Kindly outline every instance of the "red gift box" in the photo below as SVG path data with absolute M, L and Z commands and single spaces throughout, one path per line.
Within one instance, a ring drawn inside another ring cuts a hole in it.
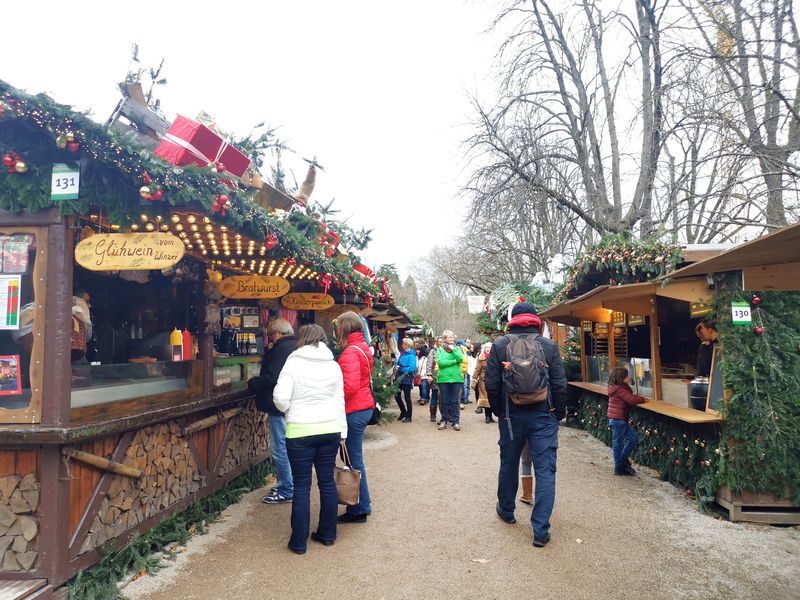
M 223 162 L 226 171 L 238 177 L 243 175 L 250 164 L 250 160 L 216 133 L 204 125 L 182 116 L 178 115 L 153 153 L 159 157 L 176 166 L 185 166 L 193 164 L 204 166 L 210 163 Z

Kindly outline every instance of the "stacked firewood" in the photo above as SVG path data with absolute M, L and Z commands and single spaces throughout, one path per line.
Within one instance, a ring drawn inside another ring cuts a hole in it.
M 0 571 L 28 571 L 34 567 L 38 554 L 35 548 L 38 531 L 38 522 L 34 515 L 40 503 L 40 485 L 35 474 L 31 473 L 23 477 L 12 475 L 0 478 Z
M 256 409 L 255 403 L 251 401 L 241 413 L 231 419 L 230 425 L 233 429 L 220 471 L 220 475 L 224 475 L 240 465 L 267 451 L 268 447 L 269 437 L 266 414 Z

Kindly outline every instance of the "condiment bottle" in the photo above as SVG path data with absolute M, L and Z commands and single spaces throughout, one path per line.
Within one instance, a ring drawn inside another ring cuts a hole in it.
M 180 330 L 176 328 L 171 332 L 169 340 L 172 351 L 172 361 L 181 361 L 183 358 L 183 338 Z
M 193 346 L 191 333 L 186 328 L 182 332 L 182 356 L 183 360 L 193 360 L 192 350 Z

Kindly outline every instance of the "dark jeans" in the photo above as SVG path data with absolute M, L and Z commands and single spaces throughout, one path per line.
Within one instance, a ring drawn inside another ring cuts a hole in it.
M 612 450 L 615 466 L 619 467 L 625 464 L 627 460 L 638 445 L 639 438 L 626 420 L 608 419 L 612 430 Z
M 470 389 L 471 377 L 469 374 L 465 374 L 463 384 L 462 390 L 461 403 L 466 404 L 470 402 Z
M 310 524 L 310 493 L 312 478 L 312 465 L 316 471 L 320 495 L 320 511 L 317 532 L 322 540 L 335 540 L 338 505 L 337 493 L 334 477 L 334 468 L 337 451 L 341 440 L 340 433 L 327 434 L 285 439 L 294 485 L 291 520 L 292 531 L 288 547 L 297 550 L 306 550 Z
M 411 392 L 413 385 L 401 384 L 398 392 L 396 393 L 395 398 L 397 404 L 400 409 L 400 419 L 412 417 L 412 411 Z M 403 398 L 400 397 L 402 393 Z
M 427 379 L 423 377 L 421 382 L 419 386 L 420 394 L 420 399 L 424 401 L 430 400 L 430 388 Z
M 438 386 L 436 387 L 431 386 L 430 393 L 430 406 L 433 410 L 437 406 L 438 402 L 439 392 Z
M 441 420 L 450 422 L 454 424 L 460 423 L 460 400 L 462 389 L 462 383 L 438 383 L 441 399 L 440 406 Z
M 361 478 L 359 494 L 359 504 L 347 507 L 347 512 L 357 514 L 372 514 L 371 500 L 367 483 L 367 475 L 363 457 L 363 440 L 365 431 L 373 412 L 372 408 L 354 412 L 346 415 L 348 427 L 348 436 L 346 442 L 347 449 L 351 460 L 352 466 L 361 471 Z
M 500 467 L 498 479 L 498 511 L 505 517 L 513 517 L 519 481 L 519 466 L 522 449 L 527 439 L 535 476 L 535 495 L 531 521 L 534 536 L 539 539 L 544 539 L 549 532 L 551 516 L 555 499 L 556 479 L 556 467 L 559 425 L 556 416 L 551 412 L 512 412 L 510 419 L 500 419 L 499 424 Z M 509 429 L 509 423 L 514 436 L 512 441 Z

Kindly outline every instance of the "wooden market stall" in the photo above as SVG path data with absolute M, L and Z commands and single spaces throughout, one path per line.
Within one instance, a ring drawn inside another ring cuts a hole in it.
M 716 492 L 716 501 L 730 511 L 730 519 L 780 523 L 800 523 L 800 510 L 790 499 L 798 490 L 789 485 L 795 476 L 787 472 L 787 486 L 778 493 L 742 488 L 735 493 L 723 482 L 746 480 L 730 466 L 731 458 L 744 456 L 737 448 L 764 440 L 747 440 L 747 432 L 726 428 L 726 418 L 746 401 L 757 405 L 761 399 L 725 381 L 723 373 L 731 372 L 738 357 L 731 357 L 746 348 L 747 336 L 761 344 L 765 321 L 756 322 L 754 314 L 760 311 L 765 291 L 795 291 L 800 289 L 800 225 L 795 225 L 682 268 L 651 282 L 597 287 L 576 298 L 561 302 L 542 313 L 549 320 L 575 327 L 580 333 L 581 380 L 569 383 L 580 394 L 579 423 L 607 442 L 604 422 L 609 370 L 617 366 L 628 368 L 634 390 L 649 400 L 632 411 L 631 419 L 638 426 L 642 444 L 651 444 L 649 450 L 639 454 L 639 460 L 658 469 L 661 476 L 687 488 L 694 496 L 701 484 L 705 495 Z M 711 318 L 719 323 L 719 339 L 714 345 L 711 370 L 707 383 L 696 375 L 696 355 L 699 342 L 694 331 L 701 320 Z M 790 406 L 800 402 L 800 391 L 790 384 L 779 392 Z M 728 466 L 719 466 L 720 455 L 728 455 Z M 771 491 L 784 487 L 780 481 L 768 484 Z M 753 467 L 739 457 L 741 471 Z
M 257 411 L 246 381 L 259 372 L 264 346 L 262 330 L 270 318 L 284 317 L 297 326 L 318 320 L 337 303 L 368 306 L 382 291 L 352 271 L 357 259 L 334 247 L 340 241 L 331 228 L 299 206 L 292 213 L 269 208 L 269 197 L 285 206 L 289 196 L 263 183 L 256 189 L 222 173 L 196 168 L 178 169 L 44 96 L 29 97 L 0 81 L 0 151 L 8 169 L 0 175 L 0 329 L 0 591 L 7 582 L 29 582 L 44 599 L 71 578 L 132 538 L 219 488 L 269 457 L 266 415 Z M 80 176 L 73 192 L 59 197 L 58 181 Z M 327 292 L 332 286 L 340 291 L 335 298 Z

